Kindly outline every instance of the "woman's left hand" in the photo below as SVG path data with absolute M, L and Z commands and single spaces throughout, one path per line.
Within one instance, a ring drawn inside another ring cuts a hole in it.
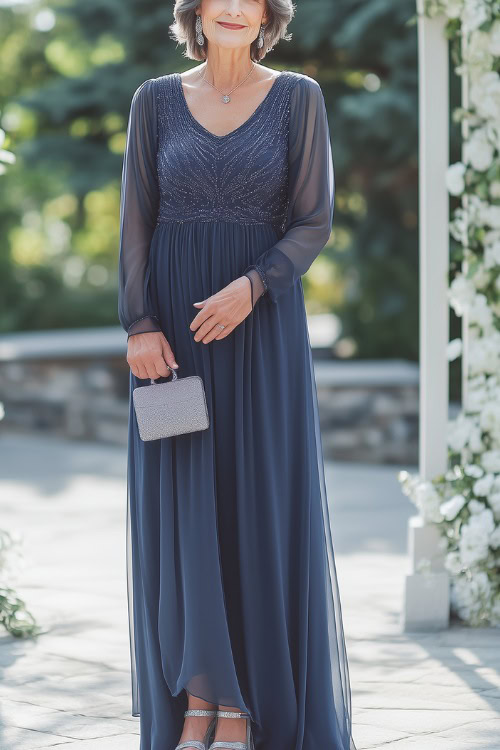
M 241 276 L 215 294 L 200 302 L 193 303 L 195 307 L 202 307 L 191 323 L 189 328 L 196 332 L 194 338 L 196 342 L 208 343 L 213 340 L 219 340 L 224 338 L 232 332 L 249 314 L 252 310 L 251 295 L 251 282 L 247 276 Z M 226 326 L 222 330 L 218 324 Z

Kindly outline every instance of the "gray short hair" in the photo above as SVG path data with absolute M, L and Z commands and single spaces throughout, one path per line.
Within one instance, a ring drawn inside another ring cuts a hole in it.
M 188 58 L 201 61 L 206 60 L 207 48 L 206 41 L 203 46 L 198 45 L 196 38 L 195 24 L 196 18 L 195 10 L 200 4 L 202 0 L 175 0 L 173 13 L 175 20 L 169 27 L 171 37 L 179 44 L 185 44 L 186 48 L 183 55 Z M 281 39 L 290 40 L 292 35 L 286 33 L 287 26 L 294 16 L 296 8 L 292 0 L 265 0 L 269 18 L 264 30 L 264 45 L 259 50 L 256 39 L 252 42 L 250 48 L 251 59 L 256 62 L 264 58 L 267 52 L 271 51 L 276 43 Z

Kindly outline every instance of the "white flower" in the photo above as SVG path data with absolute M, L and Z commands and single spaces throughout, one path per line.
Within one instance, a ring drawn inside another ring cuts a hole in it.
M 466 500 L 464 496 L 458 493 L 448 500 L 442 503 L 439 508 L 440 512 L 447 521 L 453 520 L 458 514 L 465 504 Z
M 491 592 L 491 586 L 489 582 L 487 574 L 483 571 L 478 571 L 470 575 L 470 581 L 467 576 L 462 575 L 457 578 L 452 580 L 451 593 L 451 602 L 453 607 L 464 620 L 469 620 L 478 615 L 482 608 L 487 606 Z
M 471 514 L 478 514 L 482 512 L 485 508 L 486 507 L 484 503 L 474 499 L 471 499 L 468 504 L 468 508 Z
M 500 148 L 500 123 L 495 120 L 487 120 L 484 125 L 488 135 L 489 140 L 494 144 L 498 151 Z
M 478 374 L 474 376 L 469 378 L 469 382 L 471 387 L 476 388 L 480 388 L 486 385 L 487 377 L 483 374 Z
M 500 372 L 487 376 L 486 381 L 487 385 L 491 390 L 492 395 L 494 395 L 495 388 L 498 395 L 500 396 Z
M 464 144 L 463 150 L 465 162 L 471 164 L 474 169 L 478 171 L 485 171 L 490 168 L 494 160 L 494 145 L 488 139 L 485 128 L 477 128 Z
M 490 542 L 489 540 L 490 545 L 493 549 L 497 549 L 500 548 L 500 525 L 496 527 L 496 528 L 493 532 L 490 537 Z
M 484 475 L 484 471 L 482 467 L 475 464 L 469 464 L 464 467 L 464 473 L 468 476 L 475 477 L 473 478 L 478 478 Z
M 500 228 L 500 206 L 493 204 L 489 204 L 487 210 L 486 219 L 486 223 L 490 225 L 492 228 L 496 229 Z
M 404 494 L 408 496 L 415 502 L 415 496 L 416 490 L 421 480 L 420 476 L 417 474 L 411 474 L 404 470 L 403 470 L 398 473 L 398 479 L 401 484 L 401 488 Z
M 500 265 L 500 239 L 499 239 L 490 243 L 485 243 L 484 248 L 484 266 L 489 269 Z
M 476 293 L 476 294 L 469 308 L 469 322 L 472 324 L 476 324 L 483 328 L 489 328 L 492 324 L 492 312 L 489 306 L 487 297 L 481 293 Z
M 500 492 L 494 492 L 488 496 L 488 501 L 493 511 L 494 517 L 496 520 L 500 520 Z
M 487 229 L 484 234 L 484 246 L 497 243 L 500 243 L 500 230 L 496 229 Z
M 459 18 L 462 12 L 464 4 L 464 0 L 443 0 L 444 8 L 446 15 L 450 18 Z
M 470 222 L 475 225 L 480 226 L 484 223 L 483 214 L 485 213 L 486 209 L 489 204 L 482 200 L 479 195 L 473 193 L 469 195 L 467 216 Z
M 481 463 L 487 472 L 500 473 L 500 450 L 488 450 L 483 453 L 481 457 Z
M 490 616 L 491 624 L 496 627 L 500 626 L 500 593 L 495 598 L 491 608 Z
M 464 449 L 471 435 L 473 427 L 473 421 L 462 414 L 459 414 L 456 420 L 448 422 L 447 431 L 447 442 L 453 452 L 458 453 Z
M 466 241 L 467 215 L 464 209 L 459 206 L 454 211 L 452 220 L 449 223 L 449 230 L 451 234 L 458 242 L 465 243 Z
M 471 567 L 482 561 L 488 556 L 489 552 L 488 538 L 484 531 L 476 521 L 481 516 L 472 516 L 468 524 L 462 524 L 460 531 L 460 537 L 458 545 L 461 561 L 464 567 Z
M 472 303 L 476 294 L 475 288 L 472 282 L 459 273 L 452 281 L 448 291 L 448 295 L 450 303 L 457 315 L 460 316 L 467 310 Z
M 495 526 L 495 522 L 492 510 L 489 508 L 484 507 L 481 511 L 470 516 L 468 523 L 469 527 L 473 528 L 482 536 L 486 537 L 493 533 Z
M 499 74 L 492 70 L 488 70 L 473 81 L 470 90 L 470 100 L 477 112 L 482 118 L 497 121 L 500 113 L 500 79 Z
M 491 279 L 490 273 L 485 267 L 484 263 L 482 262 L 478 264 L 478 265 L 472 277 L 472 280 L 476 289 L 483 289 L 487 287 Z
M 450 598 L 452 607 L 458 614 L 461 618 L 467 621 L 469 620 L 471 613 L 470 609 L 472 604 L 472 600 L 471 593 L 467 584 L 467 580 L 465 576 L 460 576 L 455 579 L 452 579 L 450 593 Z
M 461 162 L 457 162 L 448 166 L 445 177 L 447 189 L 451 195 L 461 195 L 465 189 L 465 182 L 464 177 L 466 169 L 465 165 Z
M 418 484 L 415 493 L 415 502 L 424 520 L 432 522 L 439 522 L 443 520 L 443 518 L 439 510 L 439 507 L 441 503 L 441 498 L 432 483 L 428 481 L 423 481 Z
M 484 571 L 478 571 L 472 574 L 471 587 L 472 589 L 476 589 L 478 595 L 489 596 L 491 588 L 487 575 Z
M 489 395 L 488 391 L 486 387 L 472 387 L 469 382 L 469 390 L 467 396 L 467 410 L 470 412 L 479 412 L 484 405 L 489 402 Z
M 473 485 L 473 491 L 475 495 L 480 497 L 487 496 L 491 489 L 493 484 L 494 479 L 494 475 L 492 473 L 488 473 L 483 477 L 476 480 Z
M 470 453 L 474 454 L 478 454 L 483 451 L 485 447 L 483 442 L 481 438 L 481 429 L 477 426 L 475 424 L 471 432 L 468 445 Z
M 450 341 L 449 341 L 447 346 L 446 353 L 448 361 L 452 361 L 458 358 L 462 353 L 462 341 L 460 338 L 456 338 Z
M 480 426 L 483 431 L 490 433 L 491 436 L 500 440 L 500 404 L 497 402 L 488 402 L 481 411 L 480 416 Z
M 460 557 L 459 553 L 455 551 L 452 551 L 446 554 L 444 564 L 445 568 L 449 571 L 451 575 L 459 575 L 463 568 Z
M 500 19 L 496 19 L 493 23 L 489 31 L 490 38 L 489 45 L 489 50 L 493 56 L 500 57 Z
M 491 69 L 493 62 L 493 56 L 490 49 L 490 35 L 487 31 L 476 30 L 469 35 L 469 43 L 466 48 L 463 60 L 464 64 L 469 70 L 469 74 L 476 72 L 479 74 L 485 70 Z
M 470 365 L 470 373 L 474 374 L 480 372 L 493 373 L 497 371 L 500 365 L 500 353 L 498 347 L 498 336 L 493 333 L 482 337 L 471 342 L 469 349 Z
M 465 7 L 462 16 L 462 20 L 466 28 L 471 31 L 476 29 L 481 26 L 484 22 L 488 20 L 489 16 L 484 0 L 465 0 Z

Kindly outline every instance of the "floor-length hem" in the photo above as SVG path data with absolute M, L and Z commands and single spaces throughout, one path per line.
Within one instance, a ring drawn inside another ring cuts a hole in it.
M 326 593 L 329 609 L 329 628 L 330 644 L 335 643 L 335 649 L 331 649 L 329 655 L 332 673 L 332 683 L 338 687 L 334 703 L 338 728 L 344 740 L 339 750 L 356 750 L 352 735 L 351 700 L 349 670 L 343 626 L 341 601 L 339 592 L 329 512 L 322 445 L 317 393 L 313 358 L 308 329 L 307 330 L 307 343 L 310 378 L 310 394 L 313 411 L 318 476 L 320 481 L 322 515 L 324 527 L 324 533 L 327 589 Z M 131 674 L 132 716 L 140 717 L 140 696 L 138 686 L 135 644 L 133 574 L 131 537 L 129 481 L 127 478 L 127 504 L 126 559 Z M 248 712 L 255 721 L 249 708 L 244 705 L 239 710 Z M 211 702 L 206 696 L 196 695 L 199 699 Z M 178 698 L 182 692 L 183 688 L 172 698 Z
M 307 76 L 283 70 L 263 101 L 243 124 L 224 136 L 214 136 L 190 114 L 179 73 L 149 80 L 138 89 L 132 103 L 122 181 L 119 316 L 127 332 L 162 331 L 179 365 L 178 377 L 200 376 L 204 382 L 210 428 L 155 441 L 140 440 L 132 399 L 133 388 L 151 384 L 129 373 L 126 560 L 133 715 L 141 719 L 140 750 L 164 750 L 175 745 L 182 731 L 189 693 L 211 704 L 237 708 L 250 714 L 255 750 L 356 750 L 352 738 L 349 676 L 325 479 L 316 387 L 301 277 L 329 239 L 333 216 L 333 166 L 325 104 L 319 85 Z M 192 305 L 220 293 L 252 269 L 266 288 L 247 316 L 227 335 L 206 345 L 194 339 L 191 323 L 200 311 Z
M 311 395 L 313 407 L 314 425 L 314 431 L 316 440 L 318 475 L 320 480 L 321 500 L 325 536 L 327 591 L 327 597 L 330 608 L 329 626 L 329 637 L 337 642 L 338 667 L 341 675 L 341 694 L 334 695 L 337 719 L 341 733 L 344 739 L 345 750 L 356 750 L 352 735 L 352 711 L 349 669 L 343 624 L 342 608 L 337 576 L 331 526 L 325 473 L 318 403 L 317 390 L 309 331 L 307 331 L 309 361 L 311 377 Z M 335 671 L 335 664 L 331 663 L 332 675 Z M 332 683 L 337 683 L 334 675 Z M 330 650 L 330 660 L 332 657 L 332 650 Z M 334 622 L 335 628 L 331 627 Z

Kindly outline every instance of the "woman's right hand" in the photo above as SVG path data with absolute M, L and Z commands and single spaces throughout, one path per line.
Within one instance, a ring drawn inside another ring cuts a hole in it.
M 127 361 L 133 374 L 140 379 L 156 379 L 162 377 L 168 377 L 171 373 L 167 366 L 168 365 L 174 369 L 178 367 L 169 343 L 162 332 L 148 332 L 129 335 L 128 342 Z

